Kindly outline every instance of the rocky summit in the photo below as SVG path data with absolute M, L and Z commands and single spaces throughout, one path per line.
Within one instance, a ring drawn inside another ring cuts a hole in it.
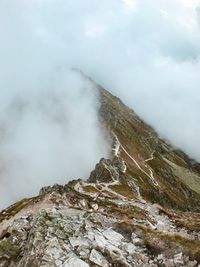
M 85 267 L 94 266 L 106 267 L 110 266 L 121 267 L 141 266 L 156 267 L 175 267 L 186 266 L 191 267 L 200 266 L 200 164 L 191 159 L 182 151 L 175 149 L 164 140 L 160 139 L 156 132 L 118 99 L 86 76 L 83 79 L 89 79 L 97 89 L 100 99 L 99 120 L 113 144 L 109 159 L 102 158 L 91 173 L 87 180 L 74 180 L 65 185 L 48 186 L 41 189 L 38 196 L 22 200 L 4 210 L 0 214 L 0 267 L 35 267 L 39 266 L 60 267 Z

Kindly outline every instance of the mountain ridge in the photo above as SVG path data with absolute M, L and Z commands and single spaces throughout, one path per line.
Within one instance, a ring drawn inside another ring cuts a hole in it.
M 200 165 L 181 151 L 174 149 L 170 144 L 159 138 L 156 132 L 142 120 L 118 98 L 114 96 L 87 76 L 80 72 L 81 76 L 91 82 L 98 92 L 100 101 L 99 114 L 99 119 L 102 126 L 107 132 L 113 144 L 111 154 L 109 159 L 102 158 L 91 173 L 87 180 L 80 179 L 71 181 L 65 185 L 47 186 L 41 189 L 38 196 L 20 201 L 12 205 L 0 213 L 0 266 L 4 267 L 11 266 L 24 267 L 33 266 L 53 266 L 64 267 L 81 266 L 85 267 L 94 266 L 126 266 L 146 266 L 155 267 L 198 266 L 200 262 L 200 197 L 198 184 L 200 189 Z

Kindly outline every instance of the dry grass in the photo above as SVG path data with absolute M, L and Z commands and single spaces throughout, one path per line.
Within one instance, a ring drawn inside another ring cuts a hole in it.
M 200 241 L 189 238 L 177 233 L 167 232 L 161 232 L 153 230 L 151 228 L 143 226 L 144 225 L 134 224 L 129 221 L 124 221 L 115 225 L 115 229 L 117 230 L 126 237 L 130 239 L 133 232 L 135 232 L 143 241 L 143 243 L 152 254 L 157 255 L 162 253 L 167 257 L 173 257 L 177 253 L 182 252 L 186 255 L 190 257 L 191 260 L 196 260 L 200 263 Z
M 113 190 L 115 192 L 129 199 L 135 199 L 135 196 L 131 188 L 128 186 L 124 184 L 125 185 L 117 184 L 116 185 L 112 185 L 108 187 Z
M 150 232 L 152 233 L 147 233 L 144 242 L 147 248 L 154 254 L 158 254 L 163 253 L 166 257 L 170 257 L 177 253 L 182 252 L 186 255 L 190 257 L 191 260 L 196 260 L 200 263 L 200 241 L 181 236 L 180 234 L 167 232 L 166 233 L 156 232 Z
M 168 216 L 169 218 L 173 220 L 176 225 L 176 226 L 185 228 L 186 229 L 190 231 L 195 231 L 199 232 L 200 230 L 200 213 L 194 212 L 183 212 L 170 210 L 160 207 L 159 210 L 160 214 L 164 214 Z
M 87 193 L 98 193 L 99 192 L 95 187 L 91 185 L 86 185 L 88 186 L 83 186 L 83 190 Z
M 8 219 L 14 216 L 15 215 L 24 208 L 30 204 L 36 203 L 42 200 L 44 196 L 36 196 L 38 197 L 26 198 L 22 199 L 22 200 L 17 202 L 1 212 L 0 215 L 0 222 L 1 222 L 6 219 Z

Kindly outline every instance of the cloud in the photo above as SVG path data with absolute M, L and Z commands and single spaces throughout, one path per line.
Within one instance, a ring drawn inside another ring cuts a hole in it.
M 99 124 L 97 115 L 98 109 L 97 93 L 90 83 L 82 78 L 79 74 L 65 69 L 58 69 L 56 74 L 56 70 L 49 76 L 43 77 L 43 82 L 35 80 L 32 89 L 26 90 L 29 84 L 24 84 L 25 87 L 22 95 L 17 90 L 12 92 L 8 99 L 6 94 L 1 95 L 2 99 L 7 103 L 1 112 L 0 121 L 0 184 L 1 208 L 22 197 L 37 194 L 38 190 L 43 186 L 57 183 L 66 184 L 70 179 L 81 178 L 87 178 L 97 161 L 103 156 L 107 156 L 109 151 L 109 145 L 105 140 L 105 135 Z
M 15 197 L 36 192 L 42 183 L 63 182 L 69 177 L 84 176 L 99 157 L 107 153 L 106 146 L 97 119 L 97 102 L 92 89 L 86 95 L 82 93 L 89 85 L 67 70 L 73 67 L 78 67 L 113 93 L 119 96 L 158 131 L 162 137 L 169 139 L 175 146 L 184 149 L 190 156 L 200 160 L 200 148 L 199 141 L 200 125 L 198 127 L 200 95 L 199 91 L 200 79 L 199 73 L 200 67 L 199 57 L 200 53 L 200 46 L 199 1 L 173 0 L 139 0 L 129 1 L 117 0 L 103 1 L 93 0 L 49 0 L 15 0 L 11 1 L 1 0 L 0 6 L 0 107 L 1 125 L 6 125 L 6 131 L 2 130 L 1 154 L 2 170 L 4 174 L 1 179 L 1 196 L 6 199 L 5 194 L 12 194 L 16 193 Z M 21 191 L 16 188 L 18 183 L 25 186 Z M 29 186 L 30 179 L 32 191 Z

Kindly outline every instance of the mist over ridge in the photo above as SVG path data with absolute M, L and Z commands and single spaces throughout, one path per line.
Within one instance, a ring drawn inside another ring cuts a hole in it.
M 9 99 L 4 96 L 4 100 L 8 101 L 1 113 L 0 126 L 1 140 L 0 145 L 1 149 L 0 154 L 1 161 L 0 184 L 1 208 L 6 206 L 23 197 L 37 194 L 41 187 L 49 184 L 52 185 L 56 183 L 65 184 L 71 179 L 88 177 L 92 168 L 102 156 L 108 156 L 110 147 L 108 142 L 106 141 L 105 134 L 99 123 L 97 114 L 98 110 L 98 95 L 96 89 L 78 73 L 68 70 L 59 70 L 56 75 L 52 74 L 40 89 L 40 84 L 35 84 L 37 89 L 33 92 L 25 90 L 21 96 L 17 91 Z
M 120 98 L 156 129 L 162 137 L 166 138 L 175 146 L 184 150 L 192 157 L 200 161 L 199 126 L 198 121 L 200 113 L 199 107 L 200 97 L 199 89 L 200 79 L 199 73 L 200 69 L 199 57 L 200 51 L 200 9 L 198 0 L 185 1 L 177 0 L 171 1 L 123 0 L 98 1 L 94 0 L 76 1 L 16 0 L 11 1 L 1 0 L 0 7 L 0 123 L 1 134 L 0 149 L 1 165 L 0 192 L 1 200 L 6 199 L 5 205 L 27 194 L 34 194 L 43 185 L 58 182 L 62 183 L 69 179 L 87 175 L 99 158 L 108 154 L 109 146 L 99 125 L 97 116 L 98 108 L 98 99 L 89 83 L 81 79 L 79 75 L 71 72 L 71 68 L 77 67 Z M 14 196 L 7 201 L 8 194 Z

